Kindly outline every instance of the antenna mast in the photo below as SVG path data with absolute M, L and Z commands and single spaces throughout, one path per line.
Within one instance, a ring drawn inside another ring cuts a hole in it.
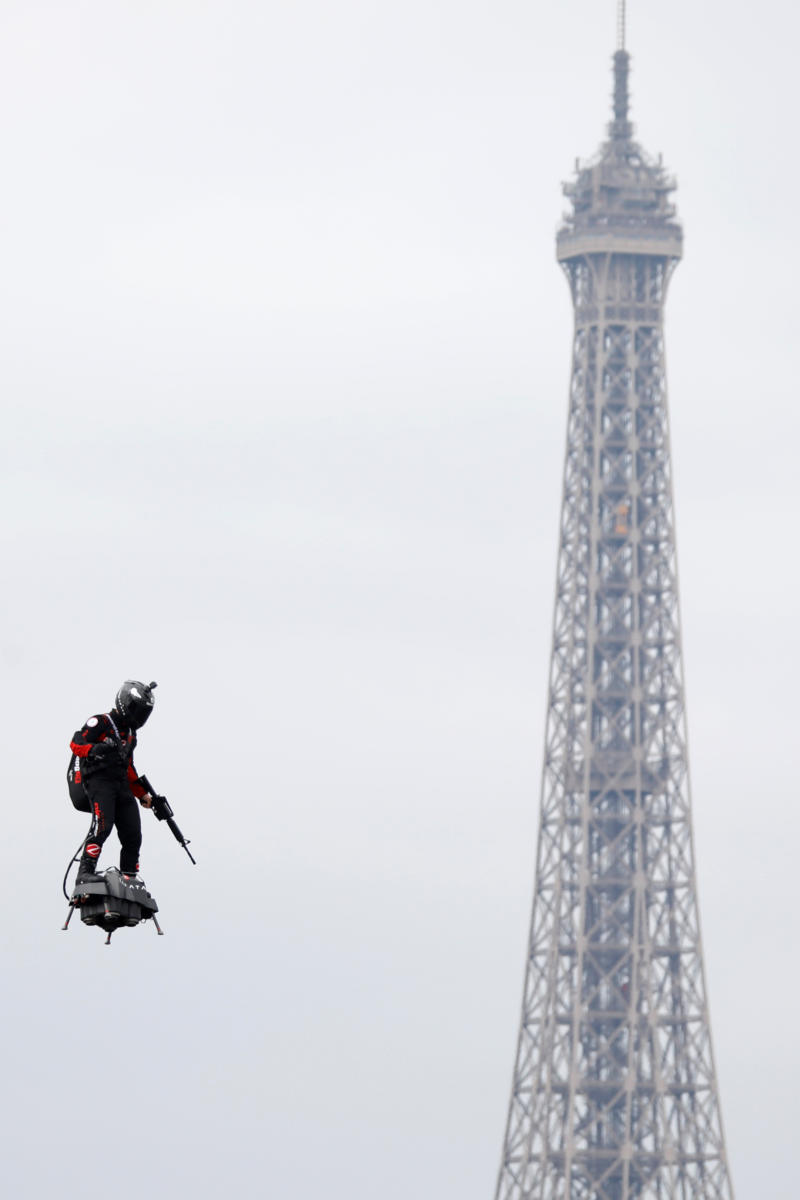
M 617 0 L 617 47 L 614 57 L 614 93 L 613 102 L 614 120 L 609 128 L 613 138 L 619 141 L 628 141 L 632 134 L 632 127 L 628 120 L 629 97 L 628 90 L 628 80 L 630 56 L 625 48 L 626 36 L 626 0 Z

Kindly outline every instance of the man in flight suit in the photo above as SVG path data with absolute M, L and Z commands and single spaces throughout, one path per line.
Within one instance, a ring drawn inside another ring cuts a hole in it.
M 76 883 L 91 882 L 95 877 L 96 865 L 103 845 L 115 825 L 121 843 L 120 870 L 126 876 L 135 877 L 139 867 L 138 859 L 142 839 L 140 815 L 137 800 L 145 807 L 151 807 L 153 798 L 141 783 L 133 764 L 133 753 L 137 743 L 137 732 L 147 720 L 153 708 L 155 681 L 147 685 L 135 680 L 126 680 L 117 693 L 113 708 L 107 713 L 91 716 L 70 742 L 72 753 L 68 774 L 69 794 L 75 807 L 93 814 L 93 827 L 83 847 Z

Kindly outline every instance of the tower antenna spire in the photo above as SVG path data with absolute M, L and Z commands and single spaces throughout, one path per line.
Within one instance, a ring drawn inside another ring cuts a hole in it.
M 628 78 L 630 57 L 625 47 L 626 37 L 626 0 L 617 0 L 617 48 L 614 55 L 614 84 L 613 107 L 614 119 L 609 129 L 614 139 L 623 142 L 630 138 L 633 129 L 628 120 L 629 100 Z

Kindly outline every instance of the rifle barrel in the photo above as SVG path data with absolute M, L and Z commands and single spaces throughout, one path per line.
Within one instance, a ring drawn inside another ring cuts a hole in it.
M 186 851 L 193 864 L 196 865 L 196 861 L 188 848 L 188 842 L 184 837 L 177 824 L 172 817 L 166 817 L 167 824 L 176 839 Z

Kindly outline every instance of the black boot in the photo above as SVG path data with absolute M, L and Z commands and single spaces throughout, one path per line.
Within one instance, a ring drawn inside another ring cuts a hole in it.
M 85 846 L 79 864 L 76 880 L 76 884 L 92 882 L 97 881 L 96 866 L 96 862 L 100 852 L 100 847 L 95 843 L 90 843 Z

